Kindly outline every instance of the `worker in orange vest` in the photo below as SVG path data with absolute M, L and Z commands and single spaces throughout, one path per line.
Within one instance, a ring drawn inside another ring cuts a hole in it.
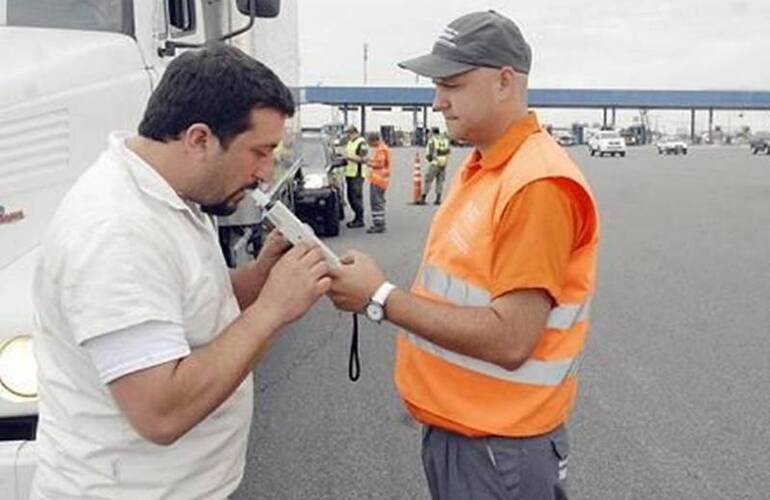
M 390 173 L 391 155 L 389 148 L 382 139 L 379 132 L 371 132 L 367 134 L 367 140 L 372 152 L 368 161 L 369 171 L 370 195 L 370 203 L 372 219 L 372 226 L 367 229 L 366 233 L 384 233 L 386 228 L 385 211 L 386 198 L 385 194 L 389 184 Z
M 433 499 L 506 498 L 546 499 L 566 498 L 568 446 L 565 425 L 576 400 L 578 375 L 588 330 L 590 302 L 595 288 L 599 222 L 595 201 L 581 171 L 540 125 L 534 112 L 528 112 L 527 92 L 532 50 L 513 21 L 493 11 L 470 13 L 449 23 L 429 54 L 403 62 L 399 65 L 433 80 L 436 86 L 433 108 L 443 113 L 451 138 L 469 142 L 475 147 L 456 175 L 432 222 L 421 264 L 409 292 L 389 282 L 372 258 L 356 250 L 343 256 L 342 265 L 330 270 L 333 281 L 329 296 L 340 310 L 363 312 L 372 321 L 388 320 L 399 328 L 394 381 L 409 413 L 424 426 L 421 459 Z

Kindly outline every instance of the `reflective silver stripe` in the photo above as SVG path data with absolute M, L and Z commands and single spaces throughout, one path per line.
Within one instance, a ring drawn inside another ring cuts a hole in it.
M 435 266 L 425 265 L 422 271 L 422 286 L 432 293 L 442 297 L 455 305 L 479 307 L 489 306 L 491 302 L 490 294 L 484 290 L 480 288 L 448 275 Z
M 492 464 L 496 469 L 497 467 L 497 462 L 494 454 L 488 442 L 488 441 L 485 440 L 485 444 L 488 455 Z
M 456 305 L 482 307 L 491 305 L 491 295 L 486 291 L 447 274 L 435 266 L 425 265 L 422 271 L 421 281 L 424 288 Z M 592 296 L 589 296 L 583 304 L 565 304 L 552 308 L 547 319 L 546 327 L 552 329 L 567 330 L 581 321 L 587 320 L 589 316 Z
M 589 296 L 583 304 L 563 304 L 553 308 L 550 312 L 546 324 L 546 328 L 565 330 L 572 327 L 581 321 L 587 320 L 589 316 L 592 296 Z
M 546 386 L 558 386 L 569 377 L 576 374 L 579 368 L 581 356 L 557 361 L 543 361 L 530 359 L 515 370 L 507 370 L 497 365 L 457 353 L 443 348 L 433 343 L 409 333 L 406 334 L 409 340 L 421 349 L 446 361 L 481 374 L 510 382 Z
M 530 359 L 515 370 L 507 370 L 495 364 L 457 353 L 446 349 L 415 335 L 406 333 L 411 342 L 423 350 L 454 364 L 485 375 L 510 382 L 549 386 L 561 385 L 567 378 L 577 375 L 581 364 L 582 354 L 575 357 L 556 361 L 543 361 Z M 424 265 L 421 274 L 421 283 L 426 290 L 456 305 L 482 307 L 491 305 L 491 295 L 484 290 L 445 273 L 436 266 Z M 568 304 L 555 307 L 550 311 L 546 326 L 553 329 L 567 330 L 579 322 L 587 319 L 589 315 L 591 296 L 582 304 Z

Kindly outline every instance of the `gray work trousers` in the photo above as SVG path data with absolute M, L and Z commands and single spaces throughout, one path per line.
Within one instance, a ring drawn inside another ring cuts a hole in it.
M 385 228 L 385 206 L 386 202 L 385 195 L 385 189 L 373 184 L 370 184 L 370 199 L 372 222 L 372 226 L 379 228 Z
M 428 168 L 427 172 L 425 175 L 423 190 L 423 196 L 427 197 L 430 192 L 431 185 L 435 180 L 436 188 L 436 194 L 439 199 L 442 195 L 445 178 L 446 167 L 439 166 L 435 163 L 431 163 Z
M 527 438 L 510 438 L 497 436 L 478 438 L 470 438 L 438 428 L 429 426 L 424 429 L 422 447 L 422 460 L 431 495 L 434 500 L 567 500 L 566 486 L 568 446 L 566 429 L 562 426 L 544 435 Z
M 353 221 L 360 222 L 364 222 L 364 210 L 363 193 L 364 177 L 346 177 L 347 191 L 348 202 L 354 213 L 354 217 Z

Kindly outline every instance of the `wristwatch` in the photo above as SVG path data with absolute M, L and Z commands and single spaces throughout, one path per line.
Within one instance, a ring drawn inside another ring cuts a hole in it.
M 385 304 L 391 292 L 397 288 L 396 286 L 391 283 L 386 281 L 381 285 L 378 288 L 370 299 L 365 309 L 365 314 L 368 319 L 376 323 L 380 323 L 385 317 Z

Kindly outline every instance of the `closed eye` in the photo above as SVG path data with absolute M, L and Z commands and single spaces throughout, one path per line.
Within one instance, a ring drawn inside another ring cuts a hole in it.
M 254 148 L 252 150 L 256 156 L 257 158 L 262 159 L 272 154 L 272 148 Z

